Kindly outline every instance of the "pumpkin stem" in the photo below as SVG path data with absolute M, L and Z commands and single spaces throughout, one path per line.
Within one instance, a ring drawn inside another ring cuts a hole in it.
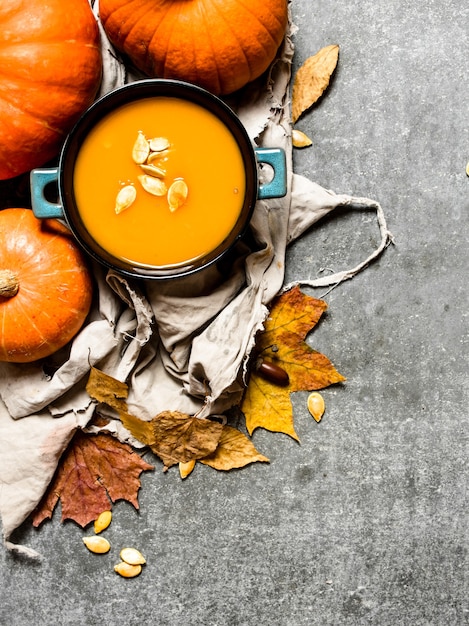
M 17 275 L 10 270 L 6 269 L 7 270 L 0 270 L 0 297 L 8 298 L 16 295 L 18 291 L 19 287 L 19 281 Z

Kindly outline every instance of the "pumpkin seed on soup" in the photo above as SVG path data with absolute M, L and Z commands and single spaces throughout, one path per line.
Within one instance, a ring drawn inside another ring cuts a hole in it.
M 140 164 L 144 163 L 148 157 L 150 153 L 150 148 L 149 143 L 146 138 L 142 131 L 139 131 L 132 150 L 132 157 L 135 163 Z
M 173 212 L 182 206 L 186 200 L 188 195 L 188 187 L 186 183 L 183 179 L 176 179 L 171 185 L 168 191 L 167 198 L 170 210 Z
M 154 177 L 160 178 L 164 178 L 166 174 L 166 172 L 164 169 L 154 165 L 150 164 L 141 164 L 140 166 L 143 171 L 147 174 Z
M 137 193 L 135 187 L 132 185 L 127 185 L 122 187 L 118 193 L 116 199 L 115 209 L 116 215 L 120 213 L 131 206 L 135 200 Z
M 144 190 L 153 195 L 158 196 L 164 196 L 167 191 L 167 187 L 163 180 L 159 178 L 145 174 L 138 176 L 138 180 L 139 180 Z
M 148 141 L 149 147 L 152 152 L 160 152 L 169 148 L 170 147 L 170 143 L 168 139 L 164 137 L 158 137 L 151 139 Z

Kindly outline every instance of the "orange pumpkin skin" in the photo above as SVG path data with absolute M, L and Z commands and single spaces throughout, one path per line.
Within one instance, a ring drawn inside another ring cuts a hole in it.
M 47 162 L 58 154 L 64 138 L 80 115 L 93 102 L 101 81 L 102 65 L 98 26 L 87 0 L 1 0 L 0 7 L 0 180 L 9 179 Z
M 100 0 L 100 19 L 108 37 L 117 49 L 128 56 L 136 67 L 151 77 L 179 79 L 197 84 L 217 95 L 224 95 L 234 92 L 261 75 L 274 59 L 285 34 L 288 17 L 288 0 Z
M 38 220 L 30 209 L 12 208 L 0 211 L 0 276 L 10 273 L 16 276 L 19 288 L 15 296 L 0 296 L 0 361 L 20 363 L 32 362 L 50 355 L 58 350 L 71 340 L 81 328 L 90 309 L 93 291 L 92 280 L 84 258 L 68 229 L 56 220 Z

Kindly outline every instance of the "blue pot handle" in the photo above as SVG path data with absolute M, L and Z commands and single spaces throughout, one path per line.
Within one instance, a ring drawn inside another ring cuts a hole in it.
M 47 200 L 44 193 L 47 185 L 58 181 L 58 168 L 50 168 L 48 169 L 38 169 L 32 170 L 30 175 L 31 195 L 31 201 L 33 213 L 37 218 L 44 219 L 54 218 L 55 219 L 64 219 L 64 214 L 63 207 L 59 204 L 52 203 Z
M 285 151 L 280 148 L 254 148 L 258 162 L 270 165 L 274 171 L 274 175 L 271 182 L 259 185 L 258 194 L 258 199 L 278 198 L 286 196 L 287 190 L 287 176 Z

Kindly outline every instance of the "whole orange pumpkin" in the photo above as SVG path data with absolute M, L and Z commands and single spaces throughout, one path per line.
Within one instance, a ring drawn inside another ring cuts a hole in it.
M 46 357 L 58 350 L 71 340 L 82 326 L 91 306 L 92 294 L 92 280 L 84 258 L 68 229 L 56 220 L 38 220 L 30 209 L 12 208 L 0 210 L 0 361 L 23 363 L 30 362 Z
M 0 180 L 11 178 L 43 164 L 57 155 L 65 136 L 81 114 L 94 100 L 101 80 L 102 66 L 98 26 L 87 0 L 1 0 L 0 7 Z
M 288 16 L 288 0 L 100 0 L 100 19 L 108 37 L 117 49 L 128 56 L 135 66 L 149 76 L 185 80 L 199 85 L 218 95 L 228 94 L 235 91 L 261 75 L 274 59 L 285 34 Z

